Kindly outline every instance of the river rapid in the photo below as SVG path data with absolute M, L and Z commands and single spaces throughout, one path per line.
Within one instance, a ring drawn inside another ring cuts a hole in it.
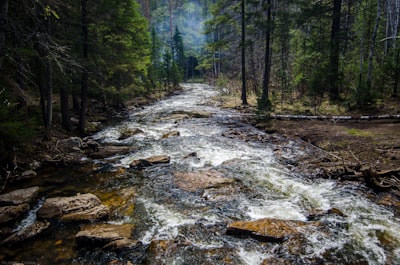
M 233 110 L 222 109 L 210 102 L 211 98 L 218 97 L 218 92 L 213 87 L 202 84 L 184 84 L 182 92 L 143 108 L 131 111 L 128 120 L 107 128 L 92 136 L 94 140 L 106 145 L 132 146 L 135 150 L 126 154 L 95 161 L 94 169 L 89 171 L 80 167 L 55 169 L 42 173 L 46 179 L 38 207 L 46 197 L 91 192 L 99 196 L 100 200 L 109 200 L 120 191 L 129 189 L 135 194 L 134 199 L 121 202 L 106 223 L 115 224 L 131 224 L 135 226 L 133 237 L 141 242 L 141 247 L 133 251 L 125 251 L 118 253 L 76 246 L 74 237 L 82 224 L 52 223 L 52 228 L 47 232 L 15 248 L 14 259 L 36 262 L 41 264 L 284 264 L 400 264 L 400 221 L 391 210 L 372 202 L 367 196 L 363 185 L 342 183 L 333 180 L 312 178 L 295 170 L 293 165 L 281 162 L 308 152 L 302 143 L 279 136 L 271 136 L 243 122 L 243 115 Z M 260 241 L 251 237 L 226 235 L 226 226 L 233 222 L 272 218 L 283 220 L 307 221 L 310 212 L 326 212 L 332 209 L 339 209 L 342 214 L 323 214 L 318 221 L 323 225 L 307 231 L 300 240 L 277 243 Z M 198 189 L 191 189 L 191 184 L 178 179 L 179 173 L 219 174 L 234 181 L 228 185 L 216 185 Z M 165 154 L 171 158 L 169 163 L 134 169 L 129 165 L 136 160 Z M 137 131 L 129 137 L 120 137 L 127 131 Z M 29 218 L 35 219 L 34 210 Z

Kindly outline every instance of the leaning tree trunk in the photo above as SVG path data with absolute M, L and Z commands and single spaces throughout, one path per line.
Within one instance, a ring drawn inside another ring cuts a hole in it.
M 84 70 L 83 68 L 81 83 L 81 103 L 79 123 L 79 130 L 81 134 L 85 133 L 86 118 L 87 106 L 88 81 L 87 58 L 88 60 L 88 25 L 87 2 L 89 0 L 81 0 L 82 16 L 82 41 L 83 55 L 83 59 L 86 64 Z
M 50 129 L 52 125 L 53 103 L 52 105 L 53 87 L 53 67 L 51 62 L 50 60 L 46 62 L 46 104 L 45 127 L 46 129 Z M 47 39 L 49 45 L 50 45 L 51 39 L 51 17 L 48 17 L 46 21 Z
M 8 0 L 0 0 L 0 70 L 1 72 L 3 61 L 4 53 L 5 39 L 5 35 L 7 22 L 8 4 Z

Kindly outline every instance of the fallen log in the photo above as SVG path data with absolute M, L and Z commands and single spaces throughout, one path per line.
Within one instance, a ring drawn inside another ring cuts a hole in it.
M 400 119 L 400 115 L 367 115 L 355 116 L 345 115 L 341 116 L 337 115 L 294 115 L 276 114 L 272 114 L 268 116 L 273 119 L 300 120 L 327 120 L 338 121 L 359 120 L 377 120 L 396 119 Z

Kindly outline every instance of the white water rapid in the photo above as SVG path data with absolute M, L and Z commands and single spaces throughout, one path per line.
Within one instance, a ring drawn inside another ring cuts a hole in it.
M 363 192 L 364 187 L 323 179 L 311 179 L 293 172 L 284 164 L 280 164 L 273 150 L 289 148 L 287 156 L 293 155 L 293 143 L 287 139 L 280 144 L 225 136 L 233 131 L 261 138 L 266 137 L 265 133 L 241 122 L 241 114 L 232 110 L 226 110 L 209 103 L 211 98 L 219 95 L 213 87 L 200 84 L 185 84 L 183 92 L 149 106 L 131 112 L 129 120 L 101 131 L 92 138 L 106 144 L 135 146 L 135 151 L 123 156 L 114 157 L 114 166 L 128 168 L 132 161 L 158 155 L 167 155 L 172 159 L 168 165 L 157 165 L 143 169 L 139 173 L 132 175 L 129 183 L 137 189 L 136 210 L 134 214 L 111 222 L 131 222 L 137 225 L 137 237 L 145 244 L 167 239 L 174 244 L 163 256 L 156 254 L 147 258 L 148 264 L 260 264 L 274 256 L 279 261 L 285 260 L 292 264 L 353 264 L 357 263 L 376 264 L 400 264 L 400 220 L 390 210 L 369 200 Z M 254 239 L 229 236 L 224 233 L 227 224 L 240 220 L 246 221 L 264 218 L 305 221 L 309 212 L 315 210 L 327 211 L 333 208 L 339 209 L 344 215 L 325 215 L 319 220 L 325 228 L 308 231 L 302 242 L 302 248 L 296 253 L 288 244 L 260 242 Z M 174 172 L 197 172 L 201 170 L 214 170 L 239 183 L 228 191 L 214 187 L 198 191 L 185 191 L 176 184 Z M 125 130 L 141 130 L 127 139 L 119 140 Z M 180 136 L 163 137 L 167 132 L 178 131 Z M 299 154 L 304 151 L 294 150 Z

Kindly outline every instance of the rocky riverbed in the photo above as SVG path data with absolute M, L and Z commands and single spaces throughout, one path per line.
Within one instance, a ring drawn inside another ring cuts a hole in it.
M 248 119 L 236 111 L 221 109 L 209 101 L 216 93 L 212 88 L 204 85 L 187 85 L 183 93 L 131 113 L 127 120 L 109 127 L 88 138 L 69 137 L 46 143 L 51 152 L 41 154 L 42 159 L 15 178 L 0 196 L 1 207 L 1 259 L 52 264 L 188 264 L 291 264 L 348 263 L 375 264 L 399 262 L 400 223 L 398 218 L 395 187 L 379 192 L 368 186 L 362 168 L 334 153 L 298 135 L 285 132 L 285 126 L 258 123 L 256 130 Z M 378 168 L 371 168 L 373 174 L 381 172 Z

